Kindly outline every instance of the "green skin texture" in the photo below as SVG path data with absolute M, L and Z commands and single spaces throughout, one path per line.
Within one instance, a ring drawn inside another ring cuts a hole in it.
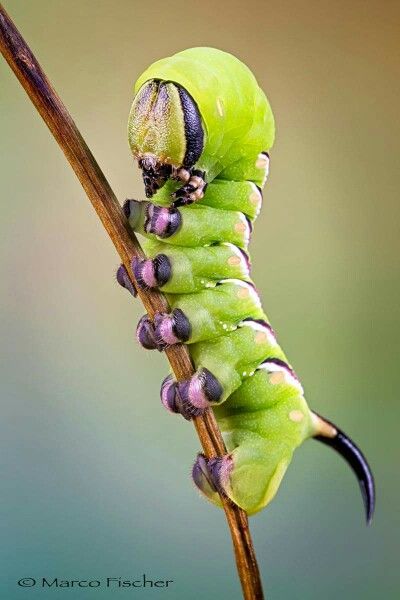
M 161 289 L 166 293 L 171 309 L 180 308 L 189 319 L 192 329 L 188 342 L 190 354 L 196 369 L 206 368 L 217 377 L 223 388 L 223 397 L 213 409 L 226 444 L 233 467 L 226 480 L 224 490 L 230 499 L 252 515 L 267 505 L 275 495 L 295 450 L 304 440 L 316 434 L 315 418 L 306 403 L 300 383 L 286 371 L 273 372 L 259 365 L 268 358 L 277 358 L 288 362 L 273 334 L 242 321 L 247 318 L 268 320 L 262 309 L 256 293 L 246 282 L 250 281 L 248 265 L 234 245 L 247 251 L 251 231 L 244 215 L 254 222 L 260 208 L 261 198 L 255 186 L 263 187 L 266 176 L 266 166 L 259 158 L 260 153 L 269 150 L 274 141 L 274 121 L 268 101 L 248 68 L 230 54 L 210 48 L 194 48 L 154 63 L 139 78 L 135 86 L 135 93 L 151 79 L 175 82 L 186 89 L 197 104 L 206 134 L 203 152 L 195 167 L 205 172 L 208 185 L 204 198 L 195 204 L 179 208 L 182 218 L 180 229 L 168 238 L 161 239 L 144 231 L 146 202 L 140 203 L 131 213 L 130 224 L 134 231 L 145 236 L 144 249 L 151 258 L 162 252 L 171 260 L 172 277 Z M 171 154 L 180 155 L 185 145 L 181 127 L 168 127 L 167 121 L 162 127 L 171 137 Z M 171 204 L 171 193 L 178 185 L 169 180 L 152 198 L 153 203 L 164 206 Z M 138 127 L 131 114 L 128 130 L 131 146 L 137 153 Z M 220 506 L 220 496 L 210 486 L 204 485 L 203 491 L 209 500 Z M 176 122 L 179 107 L 175 105 L 170 113 Z M 230 280 L 215 287 L 216 282 Z M 157 155 L 158 147 L 150 148 Z M 165 134 L 162 142 L 165 149 Z

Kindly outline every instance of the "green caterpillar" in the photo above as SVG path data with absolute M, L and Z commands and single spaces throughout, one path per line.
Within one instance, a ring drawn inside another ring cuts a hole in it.
M 274 118 L 268 101 L 250 70 L 232 55 L 212 48 L 193 48 L 154 63 L 138 79 L 128 125 L 129 144 L 143 174 L 146 194 L 153 202 L 128 200 L 123 207 L 133 230 L 143 235 L 148 259 L 132 262 L 137 286 L 161 289 L 167 296 L 172 312 L 140 319 L 137 330 L 138 341 L 146 348 L 163 350 L 171 344 L 187 343 L 196 372 L 189 381 L 177 382 L 169 375 L 162 384 L 161 399 L 165 407 L 189 419 L 212 406 L 229 451 L 226 456 L 209 459 L 199 453 L 192 472 L 195 483 L 208 499 L 220 505 L 219 493 L 224 494 L 249 514 L 254 514 L 268 504 L 275 495 L 295 449 L 306 439 L 313 437 L 336 449 L 356 472 L 364 500 L 367 522 L 372 519 L 375 497 L 373 476 L 363 454 L 350 439 L 335 426 L 309 409 L 300 383 L 278 343 L 250 277 L 250 262 L 247 250 L 253 223 L 261 209 L 263 187 L 268 173 L 269 152 L 274 140 Z M 135 294 L 122 265 L 117 274 L 118 282 Z

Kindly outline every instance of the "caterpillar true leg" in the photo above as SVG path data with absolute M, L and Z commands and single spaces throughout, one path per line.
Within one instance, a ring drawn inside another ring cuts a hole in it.
M 195 169 L 191 169 L 189 172 L 185 171 L 188 175 L 185 184 L 177 190 L 171 194 L 174 201 L 172 205 L 176 207 L 191 204 L 203 198 L 207 185 L 205 181 L 205 172 Z

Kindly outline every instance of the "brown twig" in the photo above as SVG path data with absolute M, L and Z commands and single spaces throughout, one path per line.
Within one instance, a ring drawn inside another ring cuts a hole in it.
M 109 184 L 67 110 L 56 93 L 28 46 L 0 3 L 0 50 L 63 151 L 109 235 L 133 282 L 134 278 L 130 265 L 134 256 L 143 258 L 143 252 L 137 239 L 130 229 L 126 218 Z M 222 497 L 225 512 L 232 538 L 238 571 L 245 600 L 263 600 L 262 587 L 256 558 L 249 530 L 247 514 Z M 195 418 L 194 423 L 204 451 L 207 457 L 222 455 L 227 452 L 212 411 L 210 409 L 204 416 Z M 180 380 L 188 378 L 193 374 L 193 369 L 186 346 L 180 345 L 168 349 L 166 353 L 176 378 Z M 167 304 L 162 294 L 151 291 L 138 290 L 139 296 L 151 318 L 158 311 L 166 312 Z

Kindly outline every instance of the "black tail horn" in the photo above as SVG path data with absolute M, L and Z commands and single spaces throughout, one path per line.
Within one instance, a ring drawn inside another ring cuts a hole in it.
M 337 428 L 334 424 L 314 413 L 317 419 L 321 421 L 321 426 L 317 434 L 313 438 L 331 447 L 339 453 L 351 467 L 357 477 L 360 487 L 365 509 L 367 525 L 371 523 L 375 507 L 375 487 L 373 474 L 365 457 L 361 451 L 356 445 L 344 432 Z

